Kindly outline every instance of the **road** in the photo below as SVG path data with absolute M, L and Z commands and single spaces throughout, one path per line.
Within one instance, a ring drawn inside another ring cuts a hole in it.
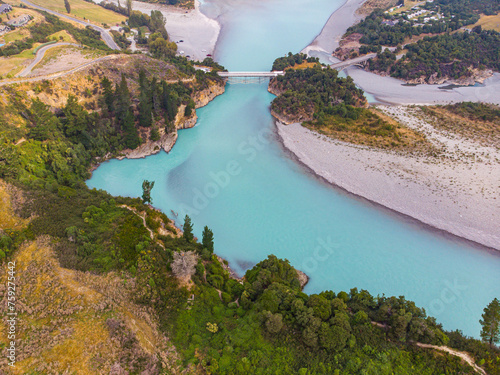
M 62 77 L 71 74 L 80 70 L 88 66 L 101 61 L 113 59 L 118 57 L 118 55 L 108 55 L 110 56 L 105 56 L 88 62 L 84 64 L 70 70 L 57 73 L 46 76 L 42 76 L 22 79 L 0 81 L 0 86 L 16 84 L 28 82 L 34 82 L 44 80 L 54 79 Z
M 74 43 L 62 42 L 61 43 L 57 43 L 45 46 L 41 48 L 37 51 L 36 56 L 33 62 L 32 62 L 22 71 L 15 76 L 18 77 L 24 77 L 31 73 L 32 69 L 41 61 L 45 54 L 47 50 L 58 47 L 63 46 L 74 46 L 79 47 L 79 45 Z
M 85 26 L 89 26 L 96 30 L 100 32 L 102 38 L 109 48 L 116 50 L 120 50 L 120 49 L 111 36 L 108 31 L 101 27 L 95 25 L 91 23 L 84 21 L 78 19 L 64 14 L 59 13 L 32 3 L 26 0 L 21 0 L 22 3 L 36 9 L 41 10 L 46 12 L 57 16 L 61 18 L 67 19 Z

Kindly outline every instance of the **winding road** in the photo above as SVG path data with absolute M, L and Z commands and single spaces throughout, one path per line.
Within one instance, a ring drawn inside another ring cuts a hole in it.
M 37 51 L 35 59 L 22 71 L 15 76 L 18 77 L 24 77 L 30 74 L 33 68 L 41 61 L 45 54 L 47 50 L 58 47 L 63 46 L 74 46 L 79 47 L 79 45 L 74 43 L 64 42 L 44 46 Z
M 88 22 L 80 20 L 76 18 L 56 12 L 51 10 L 37 5 L 25 0 L 21 0 L 22 3 L 33 8 L 38 9 L 65 19 L 78 23 L 85 26 L 89 26 L 95 30 L 100 32 L 102 38 L 109 48 L 116 50 L 120 50 L 120 49 L 111 36 L 108 31 L 103 28 Z
M 105 56 L 88 62 L 84 64 L 67 71 L 64 71 L 49 75 L 20 79 L 14 80 L 0 81 L 0 86 L 16 84 L 28 82 L 34 82 L 39 81 L 59 78 L 76 72 L 88 66 L 102 61 L 109 60 L 116 58 L 121 55 L 108 55 L 110 56 Z

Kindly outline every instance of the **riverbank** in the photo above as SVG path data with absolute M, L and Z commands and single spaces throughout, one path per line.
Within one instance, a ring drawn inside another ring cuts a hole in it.
M 146 14 L 150 15 L 151 11 L 156 10 L 160 11 L 166 19 L 166 27 L 170 40 L 176 42 L 178 46 L 178 52 L 184 56 L 190 56 L 190 60 L 200 61 L 204 60 L 208 55 L 213 55 L 220 30 L 220 25 L 216 20 L 209 18 L 200 11 L 200 4 L 198 0 L 195 0 L 195 9 L 191 10 L 187 10 L 182 8 L 160 4 L 153 4 L 137 1 L 133 1 L 133 10 L 139 11 Z M 117 4 L 117 0 L 112 0 L 113 3 Z M 98 0 L 93 0 L 97 3 L 101 2 Z
M 500 180 L 500 152 L 492 147 L 484 147 L 469 140 L 460 139 L 456 134 L 448 134 L 437 130 L 430 124 L 419 118 L 419 110 L 403 106 L 397 107 L 380 107 L 383 111 L 409 127 L 423 132 L 442 152 L 441 157 L 395 153 L 350 144 L 330 139 L 306 129 L 299 124 L 285 125 L 277 123 L 278 133 L 285 148 L 294 154 L 301 162 L 330 183 L 358 196 L 362 197 L 441 230 L 500 251 L 500 231 L 498 227 L 500 204 L 498 200 Z
M 469 101 L 476 102 L 485 102 L 495 104 L 500 104 L 500 96 L 496 93 L 500 92 L 500 73 L 495 73 L 490 77 L 484 80 L 484 84 L 477 84 L 473 86 L 448 88 L 442 89 L 448 84 L 438 85 L 423 84 L 415 86 L 411 86 L 405 85 L 403 81 L 390 77 L 385 77 L 365 71 L 356 67 L 348 67 L 344 71 L 354 80 L 356 84 L 366 92 L 372 94 L 379 101 L 394 104 L 440 104 Z
M 344 4 L 331 15 L 321 32 L 308 46 L 304 48 L 301 52 L 316 57 L 318 53 L 322 55 L 332 63 L 340 61 L 340 60 L 332 56 L 332 52 L 337 48 L 342 37 L 349 27 L 358 22 L 364 17 L 356 12 L 363 4 L 367 0 L 347 0 Z
M 175 144 L 178 138 L 178 130 L 191 128 L 196 125 L 198 118 L 196 111 L 193 111 L 190 116 L 184 116 L 186 105 L 181 105 L 178 109 L 176 117 L 174 121 L 175 130 L 170 133 L 166 133 L 163 127 L 158 128 L 160 139 L 152 142 L 149 138 L 149 133 L 151 129 L 142 129 L 148 132 L 148 136 L 146 141 L 138 147 L 134 149 L 126 149 L 120 152 L 118 156 L 109 154 L 103 158 L 98 160 L 97 164 L 91 167 L 90 172 L 94 171 L 101 163 L 107 160 L 115 158 L 119 160 L 128 159 L 137 159 L 144 158 L 148 156 L 156 154 L 162 151 L 169 153 Z M 195 109 L 203 107 L 209 103 L 218 96 L 225 92 L 225 83 L 223 84 L 212 84 L 206 89 L 197 92 L 193 94 L 193 99 L 195 103 Z

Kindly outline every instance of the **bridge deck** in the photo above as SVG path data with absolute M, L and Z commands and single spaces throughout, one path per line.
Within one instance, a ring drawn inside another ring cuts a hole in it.
M 239 71 L 241 72 L 218 72 L 218 75 L 225 78 L 238 77 L 275 77 L 280 75 L 284 75 L 283 71 L 261 72 L 243 72 Z

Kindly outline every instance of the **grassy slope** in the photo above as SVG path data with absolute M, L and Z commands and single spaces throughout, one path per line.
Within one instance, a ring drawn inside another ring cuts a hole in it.
M 82 19 L 84 18 L 94 23 L 112 25 L 119 23 L 126 20 L 125 16 L 103 8 L 95 4 L 86 2 L 82 0 L 69 0 L 71 8 L 71 16 Z M 64 14 L 67 14 L 63 0 L 32 0 L 33 3 Z
M 482 15 L 476 24 L 467 27 L 472 29 L 472 28 L 480 25 L 483 29 L 488 30 L 494 30 L 498 32 L 500 32 L 500 14 L 496 14 L 498 15 Z

